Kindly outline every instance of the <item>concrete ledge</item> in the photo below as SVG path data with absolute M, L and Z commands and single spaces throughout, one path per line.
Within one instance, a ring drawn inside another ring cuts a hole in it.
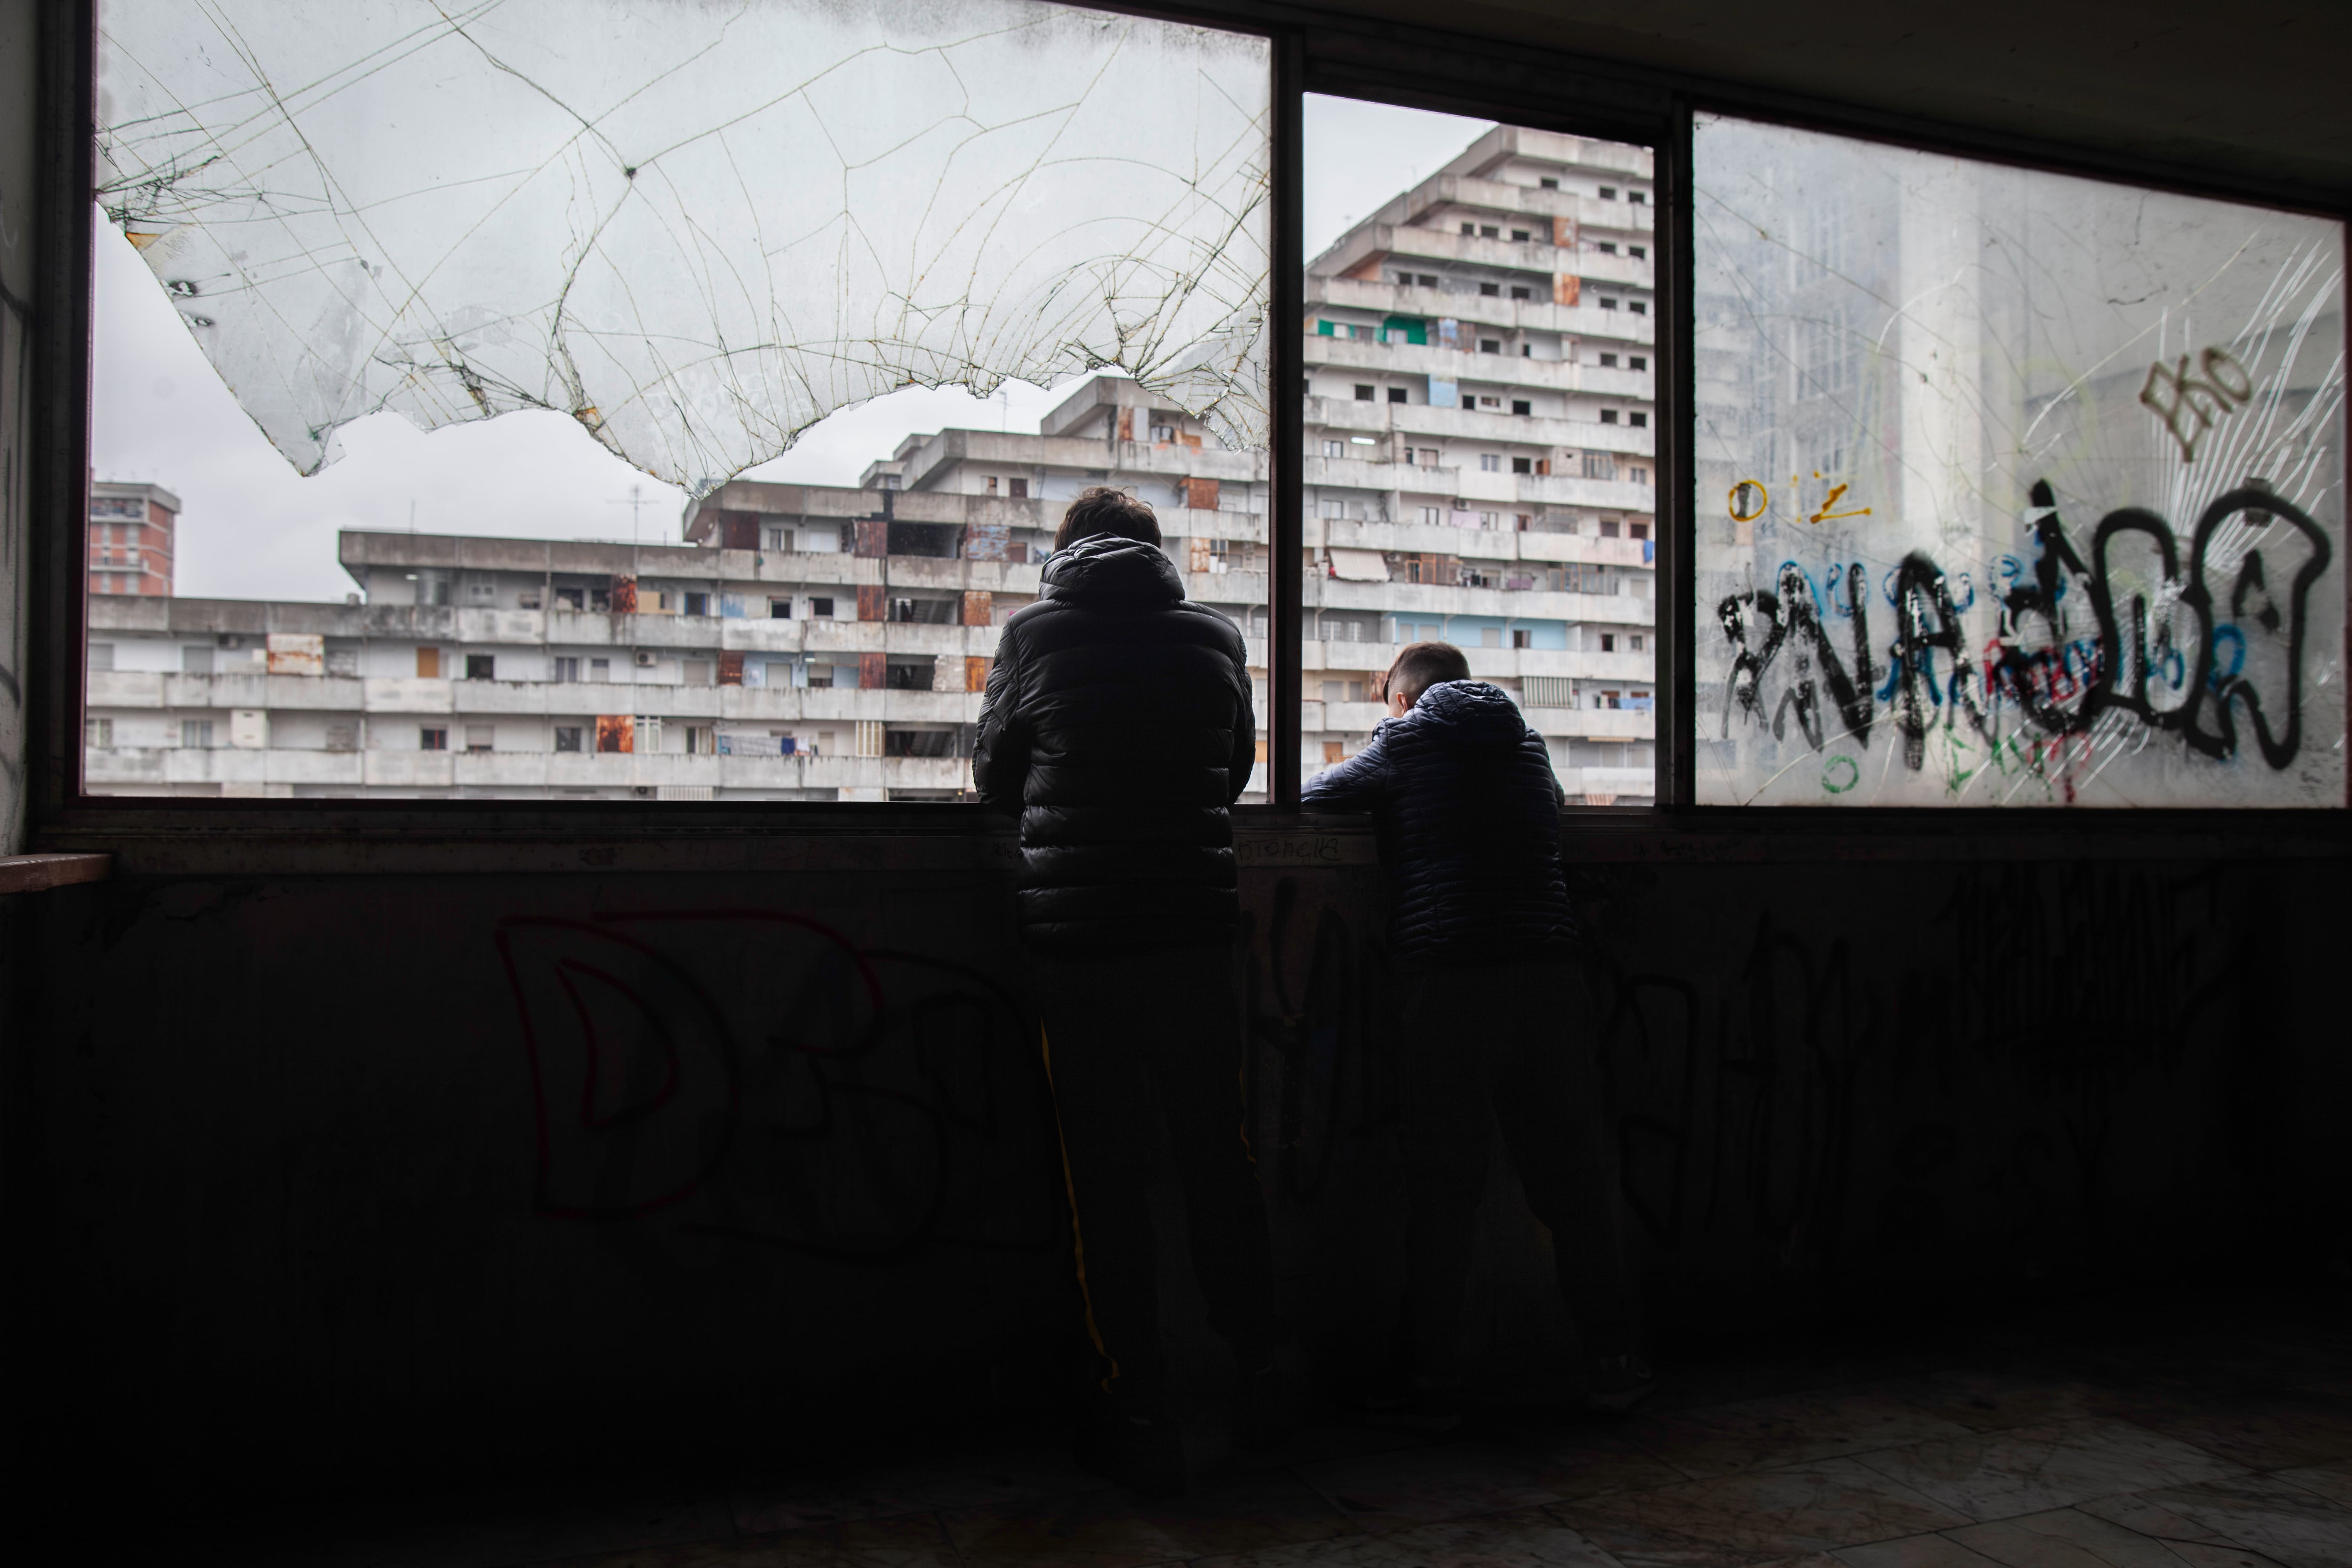
M 110 874 L 113 856 L 104 853 L 46 853 L 0 858 L 0 894 L 33 892 L 70 884 L 105 880 Z

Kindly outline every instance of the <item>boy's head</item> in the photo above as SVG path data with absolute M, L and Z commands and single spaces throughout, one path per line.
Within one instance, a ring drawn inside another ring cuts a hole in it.
M 1104 535 L 1117 536 L 1160 547 L 1163 540 L 1151 506 L 1124 490 L 1099 486 L 1087 489 L 1069 506 L 1055 537 L 1052 549 L 1057 553 L 1086 539 Z
M 1391 716 L 1402 717 L 1429 687 L 1444 682 L 1470 679 L 1471 674 L 1465 657 L 1458 647 L 1445 642 L 1429 641 L 1411 643 L 1402 649 L 1387 674 L 1385 689 Z

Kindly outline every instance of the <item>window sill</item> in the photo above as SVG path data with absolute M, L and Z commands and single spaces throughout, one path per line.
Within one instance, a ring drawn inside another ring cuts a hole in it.
M 100 868 L 51 876 L 46 886 L 110 875 L 157 877 L 615 873 L 753 873 L 901 870 L 1011 873 L 1020 863 L 1013 818 L 977 805 L 896 803 L 802 808 L 671 803 L 639 809 L 558 811 L 485 801 L 449 810 L 273 810 L 256 802 L 237 810 L 190 811 L 173 805 L 78 809 L 38 829 L 31 862 L 95 862 Z M 1717 808 L 1668 814 L 1645 808 L 1569 808 L 1562 820 L 1570 863 L 1781 863 L 1833 861 L 2346 859 L 2352 857 L 2352 812 L 1950 812 Z M 1378 863 L 1370 817 L 1289 814 L 1246 805 L 1234 812 L 1239 863 L 1251 871 L 1314 870 Z
M 48 852 L 0 858 L 0 894 L 37 892 L 67 885 L 106 880 L 111 873 L 112 856 L 105 853 Z

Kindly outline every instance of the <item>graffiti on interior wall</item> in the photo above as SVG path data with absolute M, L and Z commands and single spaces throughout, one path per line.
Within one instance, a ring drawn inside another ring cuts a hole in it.
M 518 1012 L 532 1099 L 536 1211 L 551 1218 L 619 1222 L 668 1216 L 684 1231 L 845 1261 L 886 1262 L 935 1244 L 1043 1250 L 1060 1237 L 1048 1116 L 1024 1008 L 999 983 L 968 965 L 913 952 L 860 946 L 824 922 L 788 911 L 730 909 L 603 913 L 591 920 L 528 916 L 500 921 L 495 942 Z
M 1983 784 L 1989 795 L 2035 784 L 2069 802 L 2111 762 L 2168 736 L 2196 757 L 2230 762 L 2250 755 L 2277 772 L 2299 755 L 2315 587 L 2333 558 L 2328 536 L 2305 511 L 2255 484 L 2231 490 L 2203 510 L 2185 544 L 2164 518 L 2139 507 L 2109 511 L 2079 550 L 2059 515 L 2050 485 L 2032 489 L 2032 560 L 2003 555 L 1984 574 L 1948 568 L 1918 551 L 1881 574 L 1859 561 L 1781 564 L 1774 586 L 1727 595 L 1716 608 L 1728 658 L 1722 735 L 1758 728 L 1784 742 L 1794 732 L 1819 758 L 1822 794 L 1845 794 L 1863 776 L 1859 761 L 1882 737 L 1910 773 L 1934 765 L 1954 796 Z
M 1717 977 L 1649 955 L 1603 955 L 1593 963 L 1598 1026 L 1628 1215 L 1660 1252 L 1688 1256 L 1714 1238 L 1733 1237 L 1790 1268 L 1832 1274 L 1843 1262 L 1895 1258 L 1987 1231 L 2019 1247 L 2095 1227 L 2108 1200 L 2118 1110 L 2207 1042 L 2233 974 L 2218 877 L 2114 864 L 2010 865 L 1959 870 L 1919 908 L 1916 956 L 1891 967 L 1860 956 L 1853 932 L 1780 908 L 1757 911 L 1742 955 Z

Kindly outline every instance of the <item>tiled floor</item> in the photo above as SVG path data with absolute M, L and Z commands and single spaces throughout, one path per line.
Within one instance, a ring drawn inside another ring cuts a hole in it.
M 1304 1432 L 1288 1451 L 1249 1462 L 1205 1449 L 1196 1489 L 1174 1502 L 1145 1503 L 1073 1469 L 1047 1433 L 1003 1439 L 961 1454 L 775 1478 L 766 1486 L 626 1503 L 379 1507 L 399 1525 L 276 1543 L 236 1559 L 390 1568 L 578 1564 L 582 1568 L 936 1568 L 1023 1564 L 1122 1568 L 1183 1563 L 1212 1568 L 2352 1568 L 2352 1295 L 2340 1289 L 2248 1300 L 2078 1301 L 1992 1328 L 1923 1331 L 1915 1342 L 1881 1326 L 1877 1350 L 1857 1354 L 1845 1340 L 1680 1363 L 1647 1408 L 1625 1419 L 1524 1406 L 1489 1412 L 1443 1439 L 1333 1420 Z

